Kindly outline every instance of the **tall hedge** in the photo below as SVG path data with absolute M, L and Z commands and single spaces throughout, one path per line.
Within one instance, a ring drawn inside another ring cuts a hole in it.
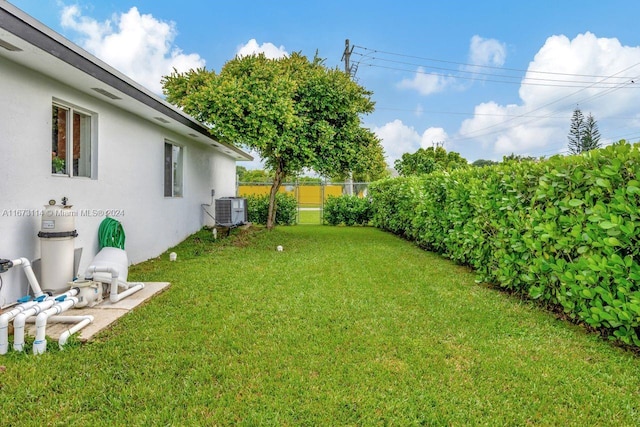
M 389 179 L 373 184 L 370 189 L 374 225 L 413 240 L 423 248 L 442 254 L 459 263 L 471 266 L 477 271 L 479 279 L 562 308 L 568 316 L 587 323 L 613 339 L 640 347 L 640 147 L 623 142 L 577 156 L 556 157 L 540 162 L 513 162 L 489 167 L 433 173 L 425 176 Z
M 297 208 L 297 202 L 294 196 L 286 193 L 276 193 L 276 199 L 277 207 L 275 221 L 275 225 L 294 225 L 296 222 Z M 257 224 L 266 224 L 268 215 L 269 199 L 269 194 L 264 195 L 252 195 L 246 196 L 247 202 L 247 209 L 248 221 Z
M 363 198 L 353 195 L 330 196 L 330 194 L 324 206 L 324 223 L 332 226 L 343 224 L 347 226 L 362 225 L 368 225 L 371 219 L 371 201 L 367 198 Z

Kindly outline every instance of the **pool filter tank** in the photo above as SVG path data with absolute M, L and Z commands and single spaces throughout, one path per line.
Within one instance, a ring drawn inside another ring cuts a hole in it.
M 47 205 L 43 213 L 39 234 L 41 251 L 41 277 L 40 283 L 43 291 L 49 291 L 55 294 L 69 290 L 68 282 L 74 280 L 74 238 L 78 236 L 75 226 L 75 212 L 71 210 L 71 206 L 66 204 L 65 198 L 62 205 L 56 205 L 54 199 Z

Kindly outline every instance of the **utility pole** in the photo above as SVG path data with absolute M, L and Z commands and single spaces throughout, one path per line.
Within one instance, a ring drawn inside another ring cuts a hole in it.
M 354 47 L 350 45 L 349 39 L 345 39 L 345 49 L 342 56 L 341 60 L 344 60 L 345 66 L 345 73 L 349 76 L 351 76 L 351 72 L 350 57 L 353 51 Z M 354 194 L 353 178 L 353 174 L 350 170 L 346 187 L 346 192 L 349 196 Z
M 353 51 L 354 47 L 350 45 L 350 43 L 349 39 L 345 39 L 345 49 L 342 56 L 341 60 L 343 60 L 345 64 L 345 72 L 349 75 L 351 75 L 352 69 L 350 62 L 350 57 Z

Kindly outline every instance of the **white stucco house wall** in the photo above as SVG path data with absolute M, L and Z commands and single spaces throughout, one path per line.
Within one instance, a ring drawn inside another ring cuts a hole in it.
M 74 240 L 75 248 L 83 248 L 78 271 L 82 273 L 98 251 L 98 227 L 108 213 L 122 223 L 126 234 L 125 249 L 132 264 L 157 256 L 205 225 L 212 225 L 203 207 L 212 203 L 212 189 L 216 198 L 236 195 L 236 161 L 253 160 L 249 154 L 233 146 L 213 139 L 205 126 L 47 27 L 5 1 L 0 0 L 0 229 L 0 258 L 9 259 L 26 258 L 33 261 L 40 257 L 40 239 L 36 236 L 41 227 L 43 207 L 52 199 L 60 203 L 64 196 L 78 213 L 74 220 L 78 235 Z M 21 269 L 13 268 L 1 275 L 0 307 L 8 305 L 28 292 L 28 284 Z

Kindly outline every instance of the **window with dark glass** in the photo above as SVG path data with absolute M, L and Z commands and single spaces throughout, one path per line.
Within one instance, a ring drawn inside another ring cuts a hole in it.
M 52 137 L 51 170 L 53 174 L 81 177 L 92 177 L 91 156 L 92 146 L 91 129 L 92 119 L 91 115 L 78 111 L 73 108 L 54 103 L 52 107 Z
M 165 142 L 164 149 L 164 197 L 181 197 L 183 193 L 183 156 L 184 148 L 178 145 L 173 144 L 169 142 Z

